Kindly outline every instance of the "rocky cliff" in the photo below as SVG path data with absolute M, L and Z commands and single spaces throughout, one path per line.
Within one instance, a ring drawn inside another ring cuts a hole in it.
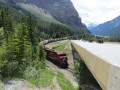
M 51 14 L 54 18 L 63 23 L 78 27 L 82 29 L 87 30 L 87 27 L 81 22 L 81 18 L 79 17 L 78 13 L 75 9 L 71 1 L 69 0 L 11 0 L 14 1 L 16 3 L 20 3 L 29 4 L 36 5 L 38 7 L 43 9 Z

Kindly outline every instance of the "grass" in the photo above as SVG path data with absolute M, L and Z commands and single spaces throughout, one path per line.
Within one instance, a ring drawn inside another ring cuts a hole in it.
M 49 71 L 50 70 L 44 70 L 46 71 L 42 71 L 40 77 L 40 79 L 38 83 L 39 83 L 40 87 L 42 86 L 43 87 L 50 86 L 52 82 L 53 78 L 55 74 L 54 73 Z
M 41 20 L 46 21 L 52 23 L 56 23 L 61 24 L 61 23 L 53 18 L 49 18 L 49 17 L 43 15 L 39 12 L 33 8 L 29 6 L 23 5 L 25 4 L 19 4 L 20 7 L 30 12 L 34 15 Z
M 71 41 L 66 41 L 62 43 L 53 47 L 54 50 L 59 51 L 60 51 L 67 54 L 68 56 L 72 51 L 71 52 L 70 48 L 65 48 L 69 43 Z
M 53 68 L 59 73 L 56 74 L 57 82 L 62 89 L 63 90 L 79 90 L 79 88 L 74 88 L 71 82 L 65 78 L 63 73 L 62 73 L 56 68 L 48 64 L 48 67 Z
M 70 81 L 65 78 L 63 74 L 59 72 L 56 77 L 57 77 L 57 81 L 60 86 L 62 89 L 63 90 L 76 90 L 78 89 L 74 88 Z
M 66 41 L 62 43 L 59 44 L 61 45 L 57 45 L 53 47 L 55 51 L 56 50 L 59 50 L 64 49 L 69 42 L 70 41 Z
M 39 88 L 44 87 L 50 86 L 52 84 L 53 78 L 55 74 L 47 69 L 43 70 L 41 70 L 40 73 L 39 77 L 36 79 L 30 78 L 32 79 L 29 78 L 28 82 L 32 84 L 33 84 Z
M 5 85 L 0 82 L 0 90 L 2 90 L 2 89 Z

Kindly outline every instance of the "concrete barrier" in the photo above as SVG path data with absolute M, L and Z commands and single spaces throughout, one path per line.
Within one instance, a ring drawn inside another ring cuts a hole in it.
M 103 58 L 97 56 L 90 52 L 86 49 L 77 44 L 73 41 L 71 41 L 71 43 L 77 51 L 80 56 L 81 56 L 82 60 L 84 60 L 84 62 L 95 78 L 103 90 L 120 90 L 120 67 L 116 66 L 111 63 L 107 62 L 108 61 Z

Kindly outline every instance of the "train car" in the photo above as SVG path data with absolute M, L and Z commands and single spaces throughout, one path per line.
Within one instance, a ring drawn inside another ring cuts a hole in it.
M 43 49 L 46 51 L 47 55 L 46 54 L 47 59 L 51 61 L 56 64 L 57 64 L 63 68 L 67 68 L 68 66 L 68 58 L 65 53 L 60 53 L 62 52 L 55 51 L 46 47 Z
M 67 40 L 69 38 L 67 37 L 62 37 L 64 38 L 60 38 L 52 39 L 53 38 L 46 40 L 45 40 L 39 43 L 39 45 L 46 45 L 46 44 L 54 42 L 63 40 Z

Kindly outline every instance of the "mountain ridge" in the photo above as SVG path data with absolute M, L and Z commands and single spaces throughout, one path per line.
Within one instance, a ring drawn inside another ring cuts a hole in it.
M 105 36 L 109 36 L 116 37 L 120 36 L 120 21 L 119 23 L 120 19 L 120 14 L 119 16 L 113 19 L 102 24 L 100 24 L 94 28 L 90 30 L 92 34 L 96 35 Z
M 6 1 L 8 3 L 21 3 L 34 5 L 46 11 L 47 12 L 49 12 L 54 18 L 62 23 L 67 24 L 71 26 L 73 26 L 87 31 L 88 30 L 86 26 L 86 25 L 81 22 L 81 18 L 80 18 L 78 13 L 74 7 L 71 1 L 72 0 L 56 0 L 58 1 L 54 0 L 0 0 L 0 1 L 4 1 L 4 2 Z

